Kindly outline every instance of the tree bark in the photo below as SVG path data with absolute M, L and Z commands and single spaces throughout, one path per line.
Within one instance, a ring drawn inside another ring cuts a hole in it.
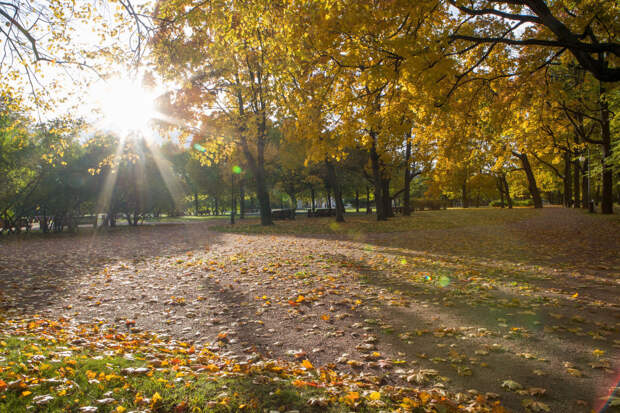
M 505 208 L 504 197 L 504 191 L 502 182 L 500 177 L 497 177 L 497 186 L 500 196 L 500 205 L 502 209 Z
M 360 209 L 359 196 L 359 191 L 357 188 L 355 192 L 356 211 L 358 214 Z
M 584 162 L 582 174 L 582 178 L 581 201 L 582 208 L 588 208 L 589 201 L 588 196 L 588 179 L 589 179 L 587 175 L 588 169 L 588 162 L 587 158 Z
M 542 208 L 543 206 L 541 195 L 536 183 L 535 177 L 532 170 L 528 157 L 526 153 L 520 153 L 513 151 L 513 154 L 519 158 L 526 175 L 528 182 L 528 188 L 533 200 L 535 208 Z
M 336 212 L 336 222 L 344 222 L 344 204 L 342 198 L 342 192 L 341 188 L 336 172 L 335 168 L 333 163 L 326 159 L 325 161 L 328 173 L 328 178 L 329 184 L 332 188 L 334 192 Z
M 312 211 L 314 214 L 315 210 L 315 192 L 314 187 L 311 187 L 311 205 Z
M 502 180 L 505 192 L 506 197 L 506 201 L 508 205 L 508 208 L 511 209 L 513 208 L 512 200 L 510 195 L 509 186 L 505 174 L 502 174 Z
M 581 192 L 580 181 L 581 169 L 579 160 L 575 160 L 573 163 L 573 191 L 574 201 L 573 208 L 581 208 L 581 197 L 580 190 Z
M 389 218 L 390 217 L 394 217 L 394 212 L 392 206 L 392 199 L 390 195 L 390 190 L 389 186 L 390 182 L 390 179 L 382 179 L 381 186 L 383 192 L 384 212 L 385 216 Z
M 463 208 L 468 208 L 469 205 L 468 200 L 467 184 L 467 180 L 465 179 L 462 184 L 462 189 L 461 187 L 462 193 L 462 202 Z
M 368 186 L 366 186 L 366 213 L 367 215 L 371 214 L 371 210 L 370 195 L 370 190 Z
M 603 154 L 602 164 L 603 168 L 602 177 L 602 197 L 601 212 L 604 214 L 613 214 L 613 172 L 611 164 L 612 149 L 611 144 L 611 134 L 610 127 L 609 110 L 607 101 L 601 97 L 600 99 L 601 121 L 601 135 Z M 601 82 L 600 87 L 600 95 L 604 95 L 605 89 Z
M 564 202 L 563 201 L 564 207 L 569 208 L 571 207 L 572 198 L 571 183 L 571 166 L 570 155 L 568 151 L 564 151 L 564 173 L 563 178 L 564 196 L 563 194 Z
M 194 192 L 195 215 L 198 216 L 199 214 L 199 205 L 198 196 L 197 192 Z
M 412 150 L 411 135 L 409 134 L 406 145 L 405 162 L 404 188 L 403 199 L 403 216 L 410 216 L 411 214 L 410 184 L 412 179 L 412 175 L 410 166 L 411 152 Z
M 244 220 L 245 216 L 245 194 L 244 183 L 243 179 L 240 179 L 239 184 L 239 205 L 240 213 L 239 218 Z
M 374 183 L 374 194 L 376 213 L 377 220 L 379 221 L 388 220 L 384 210 L 384 205 L 382 185 L 380 158 L 376 148 L 377 142 L 377 136 L 375 132 L 371 132 L 372 142 L 370 150 L 370 157 Z

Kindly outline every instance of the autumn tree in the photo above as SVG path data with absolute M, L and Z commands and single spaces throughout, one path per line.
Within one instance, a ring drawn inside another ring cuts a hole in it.
M 183 106 L 185 113 L 184 121 L 199 127 L 209 113 L 216 112 L 228 123 L 229 137 L 243 154 L 256 183 L 256 192 L 260 205 L 262 225 L 272 224 L 268 185 L 265 167 L 265 152 L 269 142 L 269 133 L 276 110 L 273 85 L 283 51 L 274 34 L 274 29 L 278 22 L 274 13 L 277 6 L 265 1 L 256 1 L 231 4 L 223 1 L 206 2 L 197 5 L 185 0 L 167 0 L 159 2 L 157 7 L 158 31 L 152 42 L 157 69 L 166 80 L 175 82 L 181 86 L 173 96 L 173 104 Z

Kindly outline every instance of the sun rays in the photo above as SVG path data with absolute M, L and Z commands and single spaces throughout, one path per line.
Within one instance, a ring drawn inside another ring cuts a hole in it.
M 145 166 L 147 158 L 151 158 L 176 208 L 181 210 L 181 201 L 183 192 L 180 177 L 175 173 L 170 161 L 165 156 L 160 149 L 160 137 L 154 130 L 154 122 L 168 118 L 158 111 L 155 104 L 158 94 L 155 90 L 143 87 L 138 81 L 127 78 L 113 78 L 93 90 L 91 97 L 95 100 L 99 119 L 97 123 L 98 128 L 107 131 L 116 138 L 116 147 L 105 173 L 104 182 L 101 192 L 98 197 L 97 208 L 98 213 L 113 214 L 126 211 L 115 211 L 112 205 L 114 201 L 114 191 L 117 190 L 120 169 L 123 164 L 134 164 L 136 168 L 135 181 L 136 189 L 154 177 L 146 173 Z

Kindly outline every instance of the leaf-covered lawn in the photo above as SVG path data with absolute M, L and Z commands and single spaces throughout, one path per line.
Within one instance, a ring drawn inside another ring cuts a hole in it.
M 103 357 L 126 357 L 109 353 L 104 333 L 109 328 L 127 337 L 156 337 L 154 348 L 178 347 L 181 352 L 193 347 L 194 354 L 251 364 L 279 360 L 292 375 L 275 380 L 281 391 L 294 390 L 284 407 L 263 394 L 277 393 L 272 389 L 256 397 L 263 404 L 257 409 L 308 410 L 310 400 L 327 399 L 331 409 L 413 409 L 414 403 L 431 404 L 441 394 L 453 402 L 480 412 L 497 401 L 516 411 L 586 412 L 619 403 L 612 391 L 617 381 L 620 345 L 619 260 L 619 221 L 570 210 L 552 208 L 541 211 L 513 210 L 430 211 L 399 219 L 400 224 L 416 230 L 377 234 L 360 218 L 364 234 L 227 234 L 219 222 L 156 226 L 86 236 L 24 239 L 3 244 L 0 256 L 0 304 L 7 319 L 39 316 L 48 320 L 64 317 L 68 326 L 100 323 L 99 332 L 87 340 L 82 351 L 103 352 Z M 150 399 L 158 391 L 166 408 L 185 402 L 191 405 L 191 397 L 163 387 L 152 388 L 150 379 L 140 383 L 110 406 L 135 410 L 149 408 L 130 404 L 138 391 Z M 231 382 L 215 381 L 212 389 L 235 388 L 239 396 L 229 402 L 248 405 L 257 384 L 245 374 Z M 319 388 L 321 369 L 347 378 Z M 11 344 L 23 333 L 12 332 L 5 321 L 2 332 Z M 303 220 L 283 224 L 296 233 L 307 224 Z M 191 374 L 195 383 L 215 372 L 203 371 Z M 315 219 L 311 225 L 330 226 L 330 219 Z M 153 345 L 150 338 L 140 345 L 142 354 Z M 95 392 L 92 398 L 81 397 L 88 406 L 101 395 Z M 430 228 L 420 223 L 424 216 L 434 223 Z M 129 365 L 150 367 L 147 359 Z M 114 372 L 123 368 L 109 361 Z M 177 378 L 161 376 L 173 384 Z
M 108 324 L 73 324 L 66 320 L 54 321 L 35 318 L 16 321 L 3 319 L 0 334 L 0 412 L 20 412 L 34 408 L 38 411 L 111 412 L 123 413 L 129 411 L 173 412 L 286 411 L 346 412 L 352 409 L 363 412 L 386 409 L 421 412 L 433 409 L 446 412 L 456 412 L 460 406 L 445 397 L 445 392 L 428 392 L 415 389 L 381 386 L 370 378 L 339 373 L 328 368 L 316 368 L 305 358 L 300 363 L 266 360 L 254 352 L 242 358 L 236 356 L 224 357 L 205 348 L 151 334 L 127 334 Z M 485 406 L 482 399 L 469 404 L 478 411 L 502 411 L 500 406 Z

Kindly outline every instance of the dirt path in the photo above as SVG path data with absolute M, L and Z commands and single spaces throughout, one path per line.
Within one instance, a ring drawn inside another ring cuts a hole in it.
M 515 411 L 537 411 L 588 412 L 601 407 L 620 370 L 620 278 L 619 269 L 620 227 L 617 221 L 588 216 L 579 211 L 548 209 L 523 221 L 384 234 L 370 234 L 350 240 L 336 236 L 252 235 L 225 234 L 208 229 L 214 222 L 185 225 L 169 225 L 119 230 L 105 235 L 39 238 L 0 244 L 0 307 L 10 316 L 35 313 L 78 320 L 125 323 L 127 329 L 160 331 L 187 341 L 203 343 L 233 356 L 257 350 L 278 359 L 308 358 L 315 366 L 332 363 L 343 369 L 362 370 L 391 386 L 406 381 L 422 386 L 477 393 L 494 398 Z

